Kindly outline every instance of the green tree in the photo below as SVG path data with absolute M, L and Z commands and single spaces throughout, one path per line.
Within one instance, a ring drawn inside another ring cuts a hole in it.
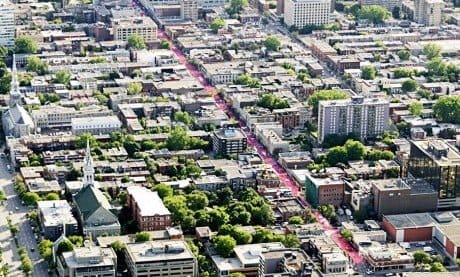
M 245 277 L 245 275 L 239 272 L 233 272 L 235 273 L 231 273 L 227 276 L 230 277 Z
M 443 96 L 439 98 L 433 107 L 433 111 L 436 118 L 437 119 L 443 122 L 458 124 L 460 123 L 460 96 L 453 95 L 455 96 Z
M 117 240 L 117 241 L 112 242 L 110 245 L 111 248 L 118 254 L 122 253 L 123 251 L 126 247 L 126 245 L 124 243 Z
M 229 235 L 223 235 L 221 236 L 217 236 L 212 239 L 215 250 L 219 253 L 218 254 L 224 257 L 229 257 L 233 254 L 233 250 L 237 244 L 235 239 Z
M 296 235 L 292 234 L 288 234 L 283 238 L 282 242 L 285 247 L 290 248 L 298 248 L 300 245 L 300 241 L 298 237 Z
M 64 239 L 59 245 L 57 251 L 58 254 L 60 254 L 64 252 L 69 252 L 73 250 L 74 249 L 74 245 L 67 239 Z
M 423 110 L 423 104 L 419 102 L 412 102 L 409 106 L 409 110 L 412 115 L 416 116 L 420 116 L 422 114 Z
M 348 160 L 362 160 L 366 152 L 365 146 L 360 142 L 358 141 L 351 140 L 347 140 L 344 146 L 345 149 L 347 153 L 347 156 Z
M 215 208 L 208 212 L 209 218 L 209 227 L 213 230 L 218 230 L 220 227 L 221 226 L 229 222 L 229 216 L 223 209 L 219 208 Z
M 415 80 L 409 79 L 402 83 L 402 87 L 401 87 L 404 92 L 411 92 L 416 91 L 417 87 L 417 82 Z
M 436 76 L 444 76 L 446 75 L 447 65 L 440 59 L 442 58 L 432 58 L 434 59 L 430 59 L 429 63 L 427 65 L 427 74 L 429 77 Z
M 252 88 L 260 88 L 261 85 L 259 80 L 257 78 L 253 78 L 248 74 L 243 74 L 239 76 L 238 77 L 234 82 L 235 84 L 240 85 L 246 85 Z
M 38 48 L 37 42 L 31 37 L 27 36 L 20 36 L 15 39 L 15 53 L 21 53 L 32 54 L 37 52 Z
M 414 262 L 416 264 L 420 264 L 425 263 L 426 260 L 430 258 L 429 254 L 421 250 L 417 251 L 416 250 L 413 254 Z
M 55 82 L 61 84 L 63 84 L 67 86 L 70 83 L 71 75 L 69 71 L 70 70 L 64 69 L 60 70 L 59 69 L 56 73 L 55 71 Z
M 353 237 L 353 233 L 348 229 L 344 228 L 342 229 L 341 229 L 340 233 L 342 237 L 346 240 L 350 242 L 351 240 L 352 242 Z
M 349 97 L 347 93 L 341 90 L 319 90 L 315 92 L 308 98 L 308 105 L 313 108 L 313 112 L 316 116 L 318 112 L 318 109 L 319 101 L 334 100 L 346 99 Z
M 159 48 L 162 49 L 170 49 L 170 44 L 168 40 L 162 39 L 160 42 Z
M 40 57 L 34 56 L 29 56 L 27 59 L 27 63 L 26 67 L 27 71 L 29 71 L 37 73 L 39 75 L 43 75 L 47 73 L 48 73 L 48 65 L 39 58 Z
M 387 160 L 392 160 L 394 159 L 394 155 L 391 151 L 385 150 L 384 151 L 380 150 L 374 149 L 366 153 L 366 159 L 370 161 Z
M 248 6 L 248 1 L 246 0 L 231 0 L 229 10 L 228 8 L 227 12 L 232 15 L 238 13 L 244 8 Z
M 141 232 L 139 232 L 135 234 L 135 242 L 143 242 L 150 241 L 151 237 L 149 232 L 143 231 Z
M 258 106 L 270 109 L 270 110 L 287 108 L 289 107 L 289 103 L 287 99 L 283 99 L 273 94 L 263 94 L 259 99 L 257 103 Z
M 422 54 L 426 56 L 429 60 L 431 60 L 435 58 L 439 58 L 441 55 L 441 47 L 436 44 L 432 43 L 428 43 L 426 44 L 425 44 L 422 50 Z
M 96 148 L 98 147 L 98 143 L 96 139 L 92 134 L 86 132 L 79 135 L 78 135 L 74 143 L 76 148 L 80 148 L 78 149 L 85 148 L 87 144 L 88 141 L 91 148 Z
M 42 240 L 38 245 L 38 250 L 43 259 L 49 263 L 52 261 L 52 252 L 53 242 L 49 240 Z
M 219 29 L 222 29 L 225 25 L 225 21 L 221 18 L 216 18 L 211 22 L 210 27 L 213 31 L 217 33 Z
M 343 163 L 347 162 L 347 151 L 344 147 L 340 146 L 335 146 L 337 147 L 330 148 L 330 149 L 327 153 L 325 159 L 327 163 L 331 166 L 334 166 L 338 164 L 339 163 Z
M 410 77 L 414 75 L 414 71 L 412 70 L 407 69 L 403 68 L 397 68 L 393 71 L 394 77 L 395 78 L 401 78 Z
M 199 191 L 196 191 L 186 196 L 187 200 L 187 204 L 190 209 L 193 210 L 198 210 L 203 209 L 209 205 L 209 202 L 207 196 L 203 192 Z
M 76 235 L 72 235 L 67 237 L 70 242 L 76 247 L 82 247 L 84 243 L 84 238 L 81 236 Z
M 40 196 L 36 193 L 34 192 L 27 192 L 23 195 L 22 200 L 23 200 L 25 205 L 30 206 L 34 206 L 38 203 L 37 202 L 41 200 Z
M 368 5 L 370 6 L 365 6 L 360 9 L 358 13 L 358 19 L 361 20 L 367 20 L 373 23 L 374 24 L 381 24 L 385 21 L 383 20 L 390 18 L 390 13 L 387 9 L 382 6 L 374 5 Z
M 159 184 L 154 186 L 153 190 L 157 192 L 160 197 L 160 198 L 164 199 L 164 198 L 173 196 L 174 192 L 171 186 L 164 184 Z
M 49 193 L 45 196 L 45 200 L 59 200 L 60 198 L 60 196 L 56 193 L 51 192 Z
M 281 45 L 281 43 L 279 39 L 275 36 L 269 36 L 265 39 L 264 44 L 264 46 L 270 51 L 278 51 Z
M 406 50 L 399 50 L 397 53 L 398 57 L 402 60 L 409 60 L 410 56 L 410 52 Z
M 174 119 L 175 121 L 184 123 L 184 124 L 189 126 L 193 124 L 194 120 L 194 119 L 189 113 L 184 111 L 184 112 L 179 111 L 174 113 Z
M 259 207 L 253 207 L 252 212 L 251 210 L 252 218 L 252 223 L 255 225 L 259 225 L 264 226 L 272 224 L 274 221 L 274 216 L 272 208 L 268 204 L 264 204 Z
M 370 66 L 364 66 L 361 71 L 361 77 L 366 80 L 372 80 L 374 79 L 376 75 L 376 71 L 374 67 L 369 65 Z
M 432 263 L 430 268 L 430 272 L 447 272 L 446 268 L 442 265 L 443 264 L 439 262 L 435 262 L 433 263 Z
M 128 90 L 128 95 L 136 95 L 141 93 L 143 88 L 141 83 L 137 82 L 132 82 L 128 85 L 127 92 Z
M 302 217 L 298 216 L 293 216 L 290 218 L 289 219 L 288 223 L 291 224 L 304 224 L 304 221 Z
M 135 49 L 145 49 L 146 47 L 146 45 L 142 36 L 135 34 L 133 34 L 129 36 L 127 42 L 128 47 Z

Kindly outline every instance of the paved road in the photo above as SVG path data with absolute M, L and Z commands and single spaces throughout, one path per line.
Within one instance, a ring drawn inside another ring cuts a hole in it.
M 259 143 L 250 130 L 246 126 L 244 122 L 235 117 L 231 109 L 219 95 L 215 92 L 215 88 L 208 83 L 202 73 L 198 71 L 195 67 L 188 62 L 181 50 L 177 48 L 173 41 L 172 42 L 165 32 L 158 30 L 158 38 L 168 40 L 172 46 L 171 49 L 175 54 L 180 62 L 185 65 L 191 75 L 199 81 L 203 86 L 205 90 L 213 94 L 217 105 L 222 110 L 231 118 L 238 120 L 240 126 L 248 139 L 248 145 L 255 148 L 266 164 L 270 165 L 276 173 L 283 184 L 289 188 L 294 196 L 300 196 L 299 184 L 282 168 L 272 155 L 267 152 L 264 146 Z M 319 213 L 315 212 L 314 215 L 327 233 L 350 257 L 355 265 L 363 264 L 364 260 L 360 255 L 358 251 L 351 247 L 349 243 L 343 239 L 339 232 L 339 229 L 331 226 L 327 220 L 323 218 Z M 310 206 L 302 197 L 298 197 L 306 206 Z
M 48 269 L 46 264 L 41 258 L 39 254 L 36 250 L 32 252 L 31 249 L 37 249 L 37 244 L 34 238 L 33 232 L 25 215 L 31 210 L 27 207 L 24 207 L 15 192 L 14 187 L 11 181 L 13 177 L 6 169 L 6 163 L 5 159 L 0 159 L 0 187 L 5 193 L 8 199 L 0 208 L 0 239 L 3 255 L 4 263 L 8 263 L 10 272 L 9 276 L 24 276 L 19 266 L 21 265 L 15 244 L 7 225 L 7 218 L 11 219 L 13 224 L 18 224 L 20 228 L 20 231 L 17 236 L 20 247 L 24 247 L 28 250 L 28 254 L 34 265 L 34 269 L 33 276 L 48 276 Z

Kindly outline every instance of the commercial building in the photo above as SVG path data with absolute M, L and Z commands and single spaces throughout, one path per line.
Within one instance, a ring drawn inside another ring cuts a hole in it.
M 301 28 L 305 26 L 310 24 L 315 25 L 322 25 L 327 24 L 331 22 L 331 0 L 286 0 L 284 4 L 284 21 L 287 26 L 295 26 Z
M 421 212 L 431 212 L 436 211 L 438 202 L 437 197 L 437 191 L 428 183 L 422 179 L 386 179 L 382 180 L 376 180 L 372 181 L 372 191 L 374 196 L 373 207 L 378 216 L 385 215 Z
M 72 251 L 62 253 L 57 260 L 57 269 L 59 276 L 66 277 L 80 277 L 93 276 L 116 277 L 117 257 L 113 249 L 109 247 L 107 248 L 95 246 L 91 246 L 87 246 L 76 248 Z
M 150 241 L 141 243 L 127 244 L 124 251 L 127 265 L 130 276 L 136 277 L 141 276 L 189 276 L 194 277 L 198 276 L 198 270 L 196 258 L 188 248 L 187 244 L 183 241 L 179 240 L 169 240 L 165 241 Z
M 444 1 L 440 0 L 415 0 L 414 5 L 415 15 L 414 13 L 415 19 L 414 17 L 415 22 L 428 26 L 440 26 L 442 22 L 442 10 L 444 7 Z
M 90 133 L 94 135 L 109 134 L 115 131 L 119 131 L 122 127 L 122 123 L 117 116 L 105 116 L 103 117 L 81 118 L 71 118 L 71 127 L 73 135 L 78 135 L 82 133 Z
M 79 231 L 78 227 L 78 223 L 74 216 L 73 216 L 71 207 L 66 200 L 54 200 L 52 201 L 38 201 L 37 203 L 39 214 L 41 228 L 44 234 L 44 237 L 53 241 L 60 237 L 64 233 L 67 235 L 76 235 Z
M 348 258 L 341 252 L 337 252 L 339 253 L 332 253 L 324 254 L 322 258 L 322 272 L 326 274 L 339 274 L 347 272 L 348 268 Z
M 330 177 L 307 173 L 305 182 L 306 200 L 314 207 L 325 204 L 331 204 L 338 207 L 343 203 L 344 197 L 344 193 L 345 185 L 344 181 L 337 176 Z
M 245 134 L 239 129 L 229 128 L 221 128 L 213 132 L 212 140 L 213 150 L 214 152 L 222 155 L 226 155 L 237 154 L 242 153 L 247 147 L 247 138 Z
M 10 48 L 14 47 L 15 33 L 15 7 L 10 1 L 6 0 L 0 3 L 0 46 L 2 46 Z
M 182 0 L 180 1 L 181 9 L 181 18 L 187 20 L 196 21 L 198 18 L 198 0 Z
M 310 259 L 303 250 L 296 248 L 292 248 L 288 249 L 275 249 L 260 253 L 260 262 L 258 276 L 300 276 L 307 277 L 313 275 L 313 264 Z
M 365 98 L 361 96 L 355 96 L 350 99 L 327 101 L 320 101 L 318 109 L 318 139 L 321 143 L 326 136 L 334 134 L 337 135 L 347 135 L 351 133 L 361 139 L 373 138 L 383 133 L 388 128 L 389 114 L 389 101 L 383 98 Z
M 404 269 L 412 267 L 414 263 L 414 259 L 412 255 L 407 252 L 406 250 L 397 244 L 382 244 L 376 243 L 367 248 L 362 248 L 360 252 L 362 256 L 368 264 L 370 269 L 374 271 L 389 270 L 397 270 Z
M 114 19 L 112 23 L 113 29 L 114 40 L 127 41 L 131 35 L 138 35 L 143 38 L 146 43 L 155 41 L 157 38 L 157 26 L 155 22 L 151 18 L 142 16 L 144 17 L 137 17 L 133 18 L 129 17 Z
M 164 230 L 172 225 L 171 215 L 170 211 L 165 207 L 157 192 L 154 192 L 144 187 L 134 186 L 127 187 L 128 197 L 128 205 L 131 211 L 132 217 L 135 218 L 138 224 L 138 228 L 142 231 Z
M 460 180 L 460 153 L 456 148 L 445 141 L 440 139 L 435 139 L 431 140 L 423 140 L 411 141 L 411 146 L 408 164 L 408 171 L 413 177 L 423 179 L 434 187 L 438 192 L 438 208 L 443 208 L 456 207 L 460 206 L 460 192 L 458 189 L 458 184 Z
M 460 212 L 458 210 L 450 212 L 424 213 L 384 216 L 383 221 L 383 227 L 391 239 L 397 242 L 428 241 L 435 241 L 438 245 L 442 246 L 451 259 L 455 261 L 456 259 L 460 257 Z

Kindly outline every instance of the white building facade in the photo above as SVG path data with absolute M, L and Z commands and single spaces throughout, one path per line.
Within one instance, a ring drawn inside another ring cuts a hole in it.
M 331 22 L 331 0 L 286 0 L 284 10 L 284 21 L 287 26 L 295 26 L 300 29 L 306 25 L 320 25 L 327 24 Z

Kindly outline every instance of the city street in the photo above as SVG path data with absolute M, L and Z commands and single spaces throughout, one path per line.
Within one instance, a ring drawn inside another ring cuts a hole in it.
M 9 173 L 6 167 L 6 161 L 3 157 L 0 161 L 0 187 L 5 193 L 8 199 L 0 208 L 0 239 L 2 251 L 3 263 L 9 265 L 9 276 L 23 276 L 24 274 L 20 268 L 21 264 L 14 240 L 12 237 L 7 224 L 7 218 L 11 219 L 13 224 L 18 224 L 20 228 L 20 231 L 17 236 L 18 236 L 19 247 L 24 247 L 28 250 L 28 254 L 34 265 L 34 269 L 33 276 L 48 276 L 48 271 L 46 263 L 41 258 L 38 252 L 34 234 L 26 217 L 27 212 L 31 209 L 22 205 L 20 200 L 14 190 L 14 186 L 12 182 L 13 175 Z M 31 249 L 35 249 L 35 251 L 31 251 Z
M 248 139 L 248 146 L 253 147 L 262 158 L 266 164 L 270 165 L 276 173 L 283 184 L 289 188 L 294 196 L 298 196 L 301 201 L 307 206 L 310 206 L 300 194 L 299 186 L 295 180 L 287 174 L 287 173 L 278 163 L 273 156 L 268 153 L 264 146 L 259 143 L 252 133 L 246 126 L 244 122 L 235 117 L 231 109 L 219 95 L 215 91 L 214 87 L 209 84 L 201 72 L 196 69 L 193 65 L 189 63 L 184 55 L 170 39 L 164 31 L 158 29 L 158 38 L 168 40 L 171 45 L 171 51 L 173 51 L 177 57 L 180 63 L 184 65 L 192 76 L 198 80 L 203 86 L 205 91 L 212 93 L 219 108 L 227 114 L 229 118 L 237 120 L 240 126 Z M 352 247 L 348 242 L 344 240 L 340 234 L 339 229 L 330 225 L 328 221 L 321 216 L 318 212 L 314 212 L 313 214 L 326 232 L 350 257 L 354 265 L 360 265 L 364 262 L 358 251 Z

